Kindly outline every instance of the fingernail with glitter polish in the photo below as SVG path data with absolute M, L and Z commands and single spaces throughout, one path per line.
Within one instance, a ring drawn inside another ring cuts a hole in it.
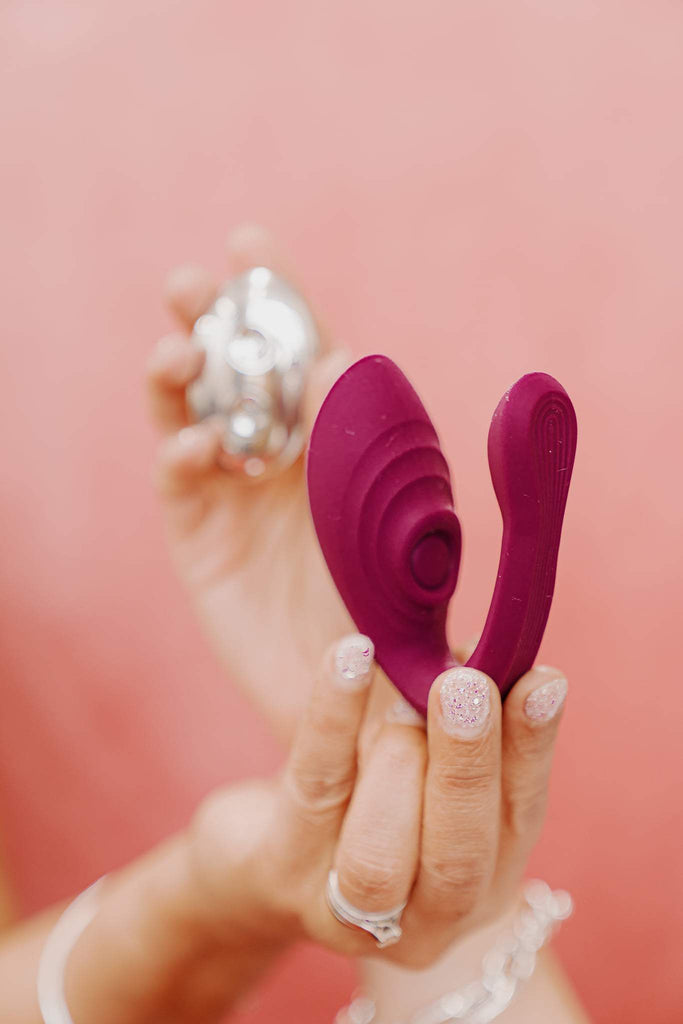
M 473 738 L 483 732 L 488 722 L 490 711 L 490 698 L 488 677 L 476 670 L 463 666 L 451 670 L 443 677 L 440 688 L 440 697 L 443 727 L 448 734 L 462 738 Z
M 527 718 L 535 722 L 542 722 L 549 721 L 559 712 L 566 698 L 568 686 L 566 678 L 558 677 L 543 684 L 532 691 L 525 700 L 524 709 Z
M 399 697 L 394 702 L 387 711 L 385 716 L 388 723 L 424 728 L 426 723 L 423 717 L 404 699 Z
M 333 655 L 333 678 L 339 687 L 348 691 L 356 691 L 364 689 L 371 681 L 374 656 L 374 646 L 371 640 L 363 634 L 355 633 L 342 638 L 338 643 Z

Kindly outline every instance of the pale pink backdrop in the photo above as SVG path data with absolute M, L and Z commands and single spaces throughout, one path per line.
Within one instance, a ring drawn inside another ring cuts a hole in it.
M 580 448 L 545 659 L 566 667 L 572 693 L 558 753 L 548 826 L 532 867 L 575 893 L 578 911 L 557 946 L 597 1022 L 665 1024 L 681 1018 L 683 917 L 681 783 L 681 383 L 683 379 L 683 7 L 664 0 L 421 0 L 244 2 L 133 0 L 5 2 L 0 12 L 2 139 L 2 471 L 0 809 L 6 860 L 26 912 L 74 891 L 184 822 L 198 798 L 214 783 L 270 768 L 279 758 L 265 731 L 207 654 L 167 563 L 148 475 L 155 443 L 145 421 L 139 377 L 149 346 L 167 325 L 158 296 L 167 267 L 188 258 L 219 267 L 227 228 L 249 218 L 271 225 L 290 248 L 313 295 L 338 333 L 357 353 L 380 349 L 400 360 L 435 415 L 454 469 L 467 544 L 455 625 L 463 637 L 481 626 L 495 570 L 500 527 L 484 458 L 488 419 L 505 387 L 529 369 L 544 369 L 558 376 L 574 397 L 580 421 Z M 350 968 L 327 954 L 304 950 L 286 964 L 236 1020 L 327 1021 L 353 984 Z

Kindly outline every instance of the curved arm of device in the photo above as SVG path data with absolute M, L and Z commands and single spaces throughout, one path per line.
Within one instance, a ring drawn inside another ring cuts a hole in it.
M 541 643 L 552 601 L 563 519 L 577 443 L 577 424 L 574 409 L 567 393 L 555 379 L 544 373 L 531 373 L 521 378 L 505 395 L 495 411 L 489 432 L 488 453 L 491 476 L 503 519 L 503 536 L 496 584 L 481 639 L 468 664 L 486 673 L 495 680 L 504 697 L 518 678 L 532 666 Z

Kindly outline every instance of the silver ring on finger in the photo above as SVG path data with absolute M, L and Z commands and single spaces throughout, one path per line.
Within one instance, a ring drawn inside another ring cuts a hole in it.
M 372 935 L 378 948 L 382 949 L 397 943 L 402 935 L 400 921 L 407 902 L 402 903 L 390 910 L 382 912 L 367 912 L 356 907 L 344 898 L 340 891 L 337 870 L 331 869 L 328 875 L 326 894 L 328 906 L 335 918 L 343 924 L 361 929 Z
M 318 333 L 313 316 L 304 300 L 291 285 L 268 268 L 262 266 L 253 268 L 228 281 L 214 303 L 194 324 L 190 341 L 205 353 L 205 363 L 199 376 L 188 388 L 188 404 L 196 420 L 211 419 L 221 424 L 222 462 L 225 468 L 256 480 L 276 475 L 293 463 L 302 451 L 306 440 L 303 422 L 303 405 L 310 371 L 320 346 Z

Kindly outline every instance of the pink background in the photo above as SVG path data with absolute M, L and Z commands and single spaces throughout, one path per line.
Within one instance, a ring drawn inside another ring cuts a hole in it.
M 227 228 L 249 218 L 269 224 L 290 248 L 326 317 L 355 352 L 382 349 L 401 361 L 433 412 L 452 462 L 467 541 L 455 631 L 465 637 L 482 624 L 497 560 L 499 522 L 484 456 L 488 420 L 502 392 L 524 371 L 543 368 L 559 377 L 574 397 L 582 432 L 557 594 L 543 655 L 570 675 L 571 698 L 558 754 L 548 826 L 532 867 L 576 895 L 578 910 L 557 946 L 597 1022 L 670 1024 L 683 1006 L 680 628 L 682 563 L 681 526 L 683 179 L 683 8 L 665 0 L 454 0 L 268 3 L 140 0 L 4 2 L 0 14 L 2 81 L 2 473 L 0 811 L 6 859 L 24 911 L 70 893 L 179 825 L 210 785 L 275 765 L 278 755 L 263 726 L 226 683 L 201 641 L 166 559 L 148 473 L 155 445 L 143 411 L 140 378 L 148 348 L 167 326 L 159 295 L 166 268 L 187 258 L 219 267 Z M 318 951 L 297 953 L 239 1020 L 325 1021 L 352 987 L 349 967 Z

